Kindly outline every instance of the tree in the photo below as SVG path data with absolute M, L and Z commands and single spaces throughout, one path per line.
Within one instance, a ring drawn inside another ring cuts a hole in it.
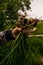
M 9 15 L 9 17 L 14 17 L 14 19 L 17 19 L 17 14 L 19 9 L 20 9 L 24 10 L 22 2 L 23 4 L 24 2 L 24 5 L 28 8 L 26 9 L 30 9 L 30 5 L 29 7 L 30 3 L 30 1 L 28 0 L 23 1 L 25 0 L 17 0 L 19 1 L 15 0 L 2 0 L 0 4 L 1 8 L 0 8 L 2 11 L 3 9 L 8 11 L 7 12 Z
M 15 0 L 0 0 L 0 11 L 1 13 L 4 9 L 5 11 L 5 22 L 7 18 L 8 21 L 9 19 L 11 23 L 11 20 L 17 20 L 18 18 L 18 10 L 21 9 L 24 11 L 24 6 L 23 8 L 24 5 L 28 8 L 26 9 L 30 9 L 30 5 L 29 7 L 30 3 L 30 0 L 17 0 L 19 1 Z M 7 17 L 8 15 L 8 19 Z M 23 3 L 24 3 L 25 4 L 23 4 Z

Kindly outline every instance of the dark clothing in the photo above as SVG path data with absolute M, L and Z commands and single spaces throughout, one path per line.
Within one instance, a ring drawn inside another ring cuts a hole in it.
M 5 43 L 5 42 L 10 40 L 14 40 L 12 33 L 12 30 L 6 30 L 8 31 L 4 31 L 0 32 L 0 44 Z

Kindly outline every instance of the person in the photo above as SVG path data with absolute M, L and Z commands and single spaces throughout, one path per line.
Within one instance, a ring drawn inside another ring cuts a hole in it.
M 22 31 L 23 33 L 27 33 L 26 30 L 26 29 L 21 30 L 23 29 L 22 28 L 16 27 L 15 28 L 11 30 L 7 30 L 2 32 L 0 32 L 0 44 L 7 42 L 5 41 L 14 40 L 16 38 L 20 31 L 21 32 Z

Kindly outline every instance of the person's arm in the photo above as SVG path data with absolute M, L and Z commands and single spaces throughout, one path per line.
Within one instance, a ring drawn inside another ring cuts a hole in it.
M 22 29 L 17 27 L 12 30 L 8 30 L 0 32 L 0 44 L 6 43 L 5 42 L 10 40 L 14 40 L 18 34 L 21 30 Z
M 29 32 L 25 29 L 24 29 L 17 27 L 11 30 L 7 30 L 2 32 L 0 32 L 0 44 L 7 42 L 5 41 L 14 40 L 16 38 L 20 31 L 21 32 L 22 32 L 26 34 L 27 33 Z

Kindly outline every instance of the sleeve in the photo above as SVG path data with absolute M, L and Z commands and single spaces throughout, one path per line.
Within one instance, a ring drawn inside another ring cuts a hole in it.
M 14 40 L 16 38 L 13 38 L 12 31 L 12 30 L 8 30 L 0 32 L 0 44 L 6 43 L 5 42 L 10 40 Z

